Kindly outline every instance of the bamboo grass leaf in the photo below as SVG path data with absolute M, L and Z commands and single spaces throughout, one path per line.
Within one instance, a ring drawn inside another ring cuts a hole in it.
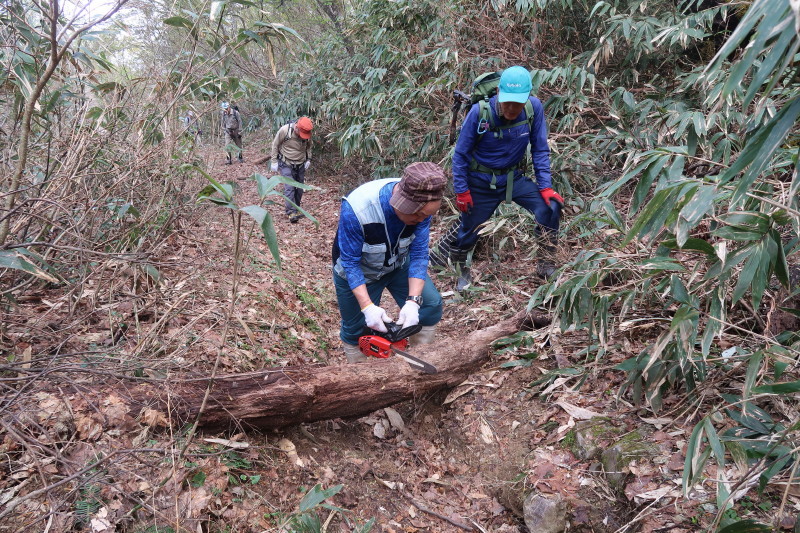
M 272 218 L 268 211 L 262 207 L 255 205 L 241 207 L 241 211 L 246 213 L 252 217 L 257 223 L 261 229 L 271 253 L 279 269 L 281 268 L 281 261 L 277 237 Z

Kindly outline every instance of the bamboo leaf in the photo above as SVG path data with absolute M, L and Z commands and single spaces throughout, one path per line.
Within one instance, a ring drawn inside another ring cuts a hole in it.
M 795 381 L 791 382 L 777 383 L 759 386 L 752 389 L 753 394 L 761 394 L 765 393 L 774 394 L 792 394 L 800 392 L 800 381 Z
M 765 525 L 749 519 L 745 519 L 727 525 L 719 529 L 717 533 L 769 533 L 773 531 L 772 526 Z
M 11 269 L 20 270 L 36 277 L 52 283 L 58 283 L 57 279 L 38 266 L 27 259 L 21 251 L 17 250 L 0 250 L 0 269 Z M 51 267 L 45 263 L 48 269 Z
M 773 154 L 785 141 L 786 137 L 794 126 L 800 114 L 800 98 L 795 98 L 790 104 L 783 107 L 776 116 L 755 135 L 746 145 L 736 162 L 725 172 L 720 177 L 720 182 L 725 183 L 729 181 L 741 170 L 750 164 L 750 167 L 740 179 L 734 191 L 731 203 L 735 205 L 743 198 L 755 180 L 768 164 Z
M 344 485 L 337 485 L 328 489 L 322 489 L 321 485 L 317 484 L 308 492 L 299 504 L 299 509 L 302 513 L 313 509 L 326 500 L 340 492 Z
M 268 211 L 262 207 L 255 205 L 241 207 L 241 210 L 255 219 L 261 229 L 271 253 L 279 269 L 281 268 L 281 260 L 279 250 L 277 237 L 272 218 Z

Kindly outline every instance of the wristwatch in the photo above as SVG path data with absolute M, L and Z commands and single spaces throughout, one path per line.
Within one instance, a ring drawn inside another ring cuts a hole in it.
M 423 297 L 420 295 L 413 296 L 409 295 L 406 300 L 407 301 L 411 301 L 417 304 L 421 307 L 423 303 Z

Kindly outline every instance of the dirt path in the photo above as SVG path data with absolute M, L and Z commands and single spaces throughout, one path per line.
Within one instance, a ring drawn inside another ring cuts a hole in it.
M 331 501 L 348 510 L 343 521 L 337 518 L 341 531 L 351 531 L 344 522 L 362 523 L 373 517 L 379 525 L 376 531 L 455 531 L 467 527 L 489 531 L 519 531 L 522 494 L 526 485 L 525 472 L 544 459 L 532 455 L 532 445 L 548 436 L 540 427 L 554 415 L 524 393 L 524 386 L 536 376 L 532 369 L 501 370 L 491 367 L 477 375 L 446 400 L 445 395 L 421 398 L 358 420 L 325 422 L 269 435 L 263 456 L 269 467 L 259 474 L 274 481 L 249 487 L 263 499 L 284 509 L 302 496 L 299 492 L 318 483 L 327 488 L 342 483 L 341 492 Z M 276 272 L 263 239 L 256 236 L 249 245 L 242 278 L 241 313 L 264 325 L 277 324 L 283 329 L 268 331 L 261 345 L 267 357 L 296 364 L 319 361 L 329 364 L 344 364 L 338 339 L 338 314 L 330 274 L 330 253 L 341 195 L 357 184 L 312 166 L 307 181 L 320 189 L 305 193 L 302 205 L 318 220 L 318 226 L 305 219 L 290 225 L 279 197 L 268 209 L 275 219 L 284 271 Z M 488 325 L 524 307 L 538 282 L 524 271 L 533 273 L 523 251 L 508 247 L 503 257 L 476 257 L 476 287 L 462 295 L 452 294 L 452 278 L 445 274 L 433 278 L 447 302 L 440 329 L 443 350 L 463 333 Z M 256 203 L 255 184 L 247 178 L 253 171 L 267 172 L 247 163 L 217 167 L 219 178 L 237 181 L 247 202 Z M 205 231 L 219 244 L 233 242 L 230 224 L 220 217 L 213 217 Z M 455 215 L 446 211 L 434 221 L 435 231 L 442 231 Z M 295 447 L 299 462 L 277 450 L 288 441 Z M 557 454 L 546 459 L 570 462 Z M 551 483 L 566 485 L 564 477 Z M 499 357 L 499 361 L 510 359 L 511 354 Z
M 78 468 L 90 468 L 75 489 L 64 484 L 57 507 L 35 498 L 17 508 L 21 522 L 42 525 L 41 510 L 54 509 L 53 531 L 68 530 L 82 511 L 84 527 L 100 513 L 111 524 L 126 524 L 125 532 L 156 531 L 147 527 L 228 532 L 274 531 L 304 517 L 297 506 L 315 485 L 338 492 L 327 501 L 341 510 L 314 507 L 329 531 L 353 532 L 373 518 L 376 532 L 446 532 L 466 530 L 512 533 L 526 531 L 520 517 L 523 494 L 531 490 L 573 497 L 574 531 L 615 531 L 614 496 L 598 499 L 604 485 L 562 442 L 575 421 L 562 409 L 548 403 L 555 398 L 616 417 L 620 425 L 634 427 L 637 419 L 620 415 L 618 405 L 607 391 L 616 390 L 622 375 L 604 371 L 628 356 L 630 349 L 608 357 L 608 365 L 578 377 L 549 380 L 537 388 L 528 386 L 553 368 L 583 364 L 586 334 L 538 332 L 523 345 L 498 348 L 483 370 L 452 391 L 417 398 L 356 420 L 333 420 L 266 434 L 233 425 L 228 433 L 196 435 L 182 463 L 169 460 L 182 448 L 186 428 L 154 411 L 139 420 L 119 410 L 116 394 L 124 395 L 128 376 L 150 379 L 210 374 L 218 361 L 218 375 L 286 365 L 345 364 L 338 337 L 338 316 L 329 260 L 341 195 L 366 180 L 337 172 L 323 163 L 311 167 L 307 182 L 319 189 L 305 193 L 302 206 L 319 221 L 288 222 L 280 195 L 267 207 L 275 222 L 283 268 L 278 270 L 260 231 L 245 223 L 241 273 L 233 314 L 229 321 L 235 235 L 230 210 L 205 203 L 162 247 L 160 283 L 154 285 L 140 275 L 125 277 L 112 262 L 98 276 L 87 281 L 83 297 L 73 305 L 88 318 L 64 341 L 45 334 L 66 321 L 69 297 L 56 287 L 21 304 L 8 334 L 16 340 L 19 354 L 28 346 L 35 353 L 47 353 L 53 343 L 73 354 L 75 367 L 107 361 L 115 373 L 105 381 L 88 373 L 47 384 L 27 401 L 46 437 L 63 447 L 50 475 L 73 476 Z M 495 241 L 475 255 L 473 288 L 459 295 L 452 292 L 453 277 L 438 273 L 433 279 L 446 301 L 438 338 L 442 351 L 463 338 L 463 334 L 492 324 L 522 309 L 538 286 L 526 237 L 512 217 L 486 237 Z M 268 170 L 248 162 L 226 166 L 212 147 L 206 147 L 207 166 L 218 181 L 233 181 L 241 189 L 235 199 L 239 206 L 259 203 L 252 174 Z M 36 470 L 22 440 L 0 440 L 16 478 L 0 470 L 0 493 L 15 494 Z M 444 230 L 455 216 L 446 206 L 434 220 L 435 232 Z M 183 192 L 188 203 L 206 183 L 199 175 Z M 120 455 L 103 469 L 91 470 L 92 462 L 115 453 Z M 500 367 L 524 354 L 528 354 L 528 363 Z M 112 381 L 115 392 L 95 395 Z M 578 392 L 570 388 L 580 379 L 586 380 Z M 544 402 L 538 394 L 549 384 Z M 88 497 L 85 487 L 98 487 Z
M 345 485 L 332 502 L 348 510 L 349 519 L 362 522 L 375 517 L 379 531 L 453 531 L 477 523 L 491 531 L 515 531 L 520 522 L 497 498 L 507 498 L 506 506 L 521 494 L 522 485 L 517 478 L 525 469 L 525 457 L 534 427 L 529 422 L 540 418 L 538 405 L 527 401 L 508 403 L 523 393 L 514 385 L 502 387 L 513 372 L 488 369 L 462 388 L 463 397 L 442 407 L 445 395 L 422 398 L 395 407 L 396 413 L 381 411 L 360 420 L 325 422 L 268 436 L 267 455 L 274 471 L 265 475 L 281 482 L 251 486 L 265 501 L 288 503 L 298 498 L 300 487 Z M 284 329 L 269 333 L 262 347 L 270 358 L 287 360 L 292 364 L 316 361 L 344 365 L 338 338 L 338 313 L 331 279 L 330 255 L 341 195 L 357 183 L 344 183 L 342 177 L 321 175 L 322 170 L 311 166 L 307 181 L 320 189 L 305 193 L 302 205 L 318 220 L 318 226 L 306 219 L 292 225 L 285 216 L 280 197 L 267 209 L 274 216 L 284 271 L 276 273 L 264 241 L 257 234 L 248 247 L 242 279 L 241 313 L 265 324 L 279 324 Z M 527 289 L 499 289 L 503 280 L 501 262 L 463 299 L 451 292 L 452 278 L 444 275 L 434 279 L 447 301 L 440 329 L 444 349 L 462 332 L 483 327 L 525 306 Z M 267 169 L 246 163 L 216 166 L 217 178 L 238 182 L 242 191 L 240 205 L 257 202 L 254 182 L 246 178 L 256 171 L 266 173 Z M 214 236 L 212 247 L 225 249 L 233 240 L 230 224 L 219 209 L 218 216 L 210 217 L 203 232 Z M 282 438 L 293 442 L 303 466 L 298 466 L 276 449 Z M 438 217 L 436 228 L 443 228 L 450 222 Z M 211 258 L 223 252 L 208 251 L 206 255 Z

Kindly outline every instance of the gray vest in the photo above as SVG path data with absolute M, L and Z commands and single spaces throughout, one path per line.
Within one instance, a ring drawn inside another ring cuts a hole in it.
M 412 233 L 409 237 L 400 238 L 395 246 L 391 247 L 384 214 L 379 197 L 381 188 L 387 184 L 399 182 L 400 178 L 388 178 L 369 182 L 359 187 L 342 200 L 349 202 L 363 230 L 367 225 L 370 229 L 368 236 L 364 231 L 365 241 L 362 246 L 362 253 L 360 263 L 360 267 L 367 282 L 373 282 L 407 264 L 409 259 L 409 248 L 415 237 Z M 347 278 L 339 257 L 334 266 L 334 272 L 341 277 Z M 376 229 L 382 229 L 382 233 Z

